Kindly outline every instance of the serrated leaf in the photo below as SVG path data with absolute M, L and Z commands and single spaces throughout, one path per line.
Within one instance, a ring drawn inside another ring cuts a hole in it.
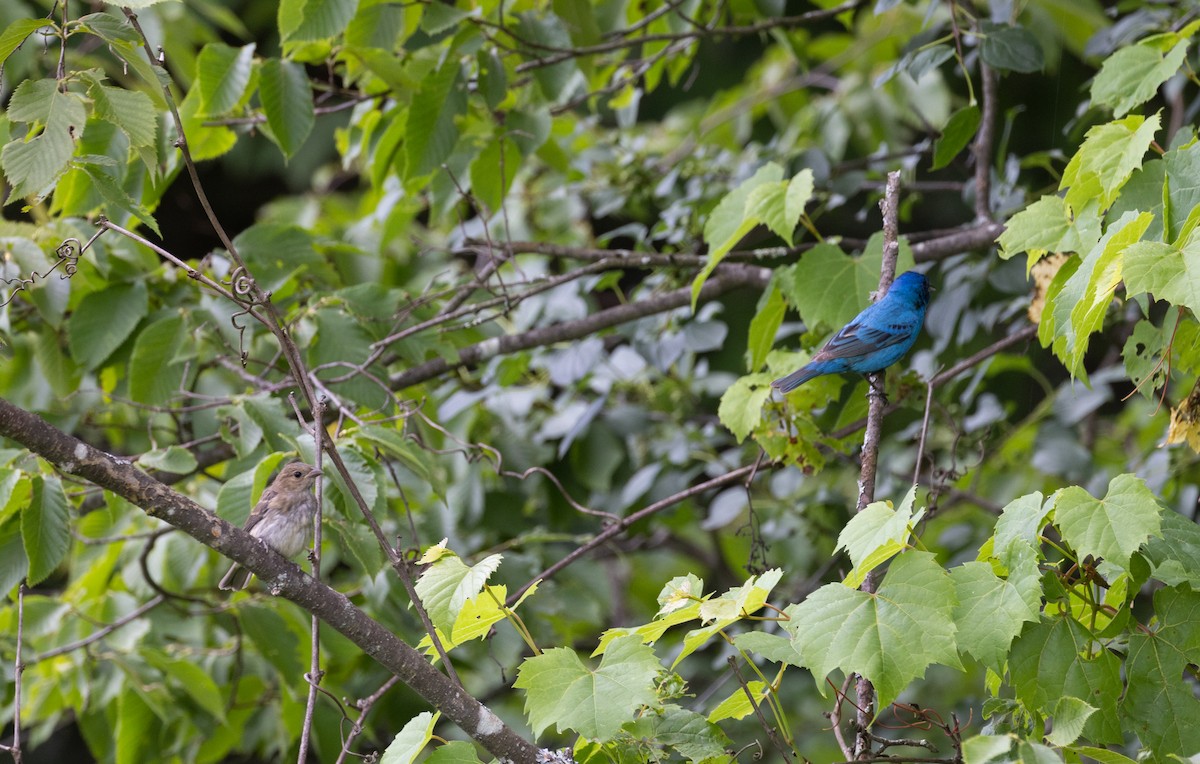
M 1150 241 L 1138 241 L 1125 250 L 1124 277 L 1127 295 L 1131 296 L 1142 293 L 1151 293 L 1155 298 L 1188 308 L 1195 312 L 1200 310 L 1200 231 L 1194 230 L 1181 247 Z
M 1088 719 L 1097 709 L 1084 701 L 1073 697 L 1067 697 L 1059 700 L 1052 711 L 1053 721 L 1053 728 L 1046 736 L 1047 741 L 1057 746 L 1064 746 L 1069 745 L 1079 738 Z
M 740 377 L 722 395 L 718 409 L 718 418 L 741 442 L 762 421 L 762 406 L 771 397 L 771 374 L 758 373 Z
M 1189 41 L 1181 40 L 1167 52 L 1152 44 L 1141 43 L 1120 48 L 1104 61 L 1091 86 L 1091 97 L 1094 104 L 1111 106 L 1116 117 L 1121 117 L 1155 96 L 1163 83 L 1178 72 L 1187 52 Z
M 188 474 L 195 471 L 198 466 L 195 456 L 188 450 L 180 446 L 174 445 L 168 447 L 152 450 L 139 457 L 138 462 L 141 466 L 177 474 Z
M 323 40 L 342 34 L 354 16 L 359 0 L 294 0 L 290 2 L 281 2 L 278 14 L 278 25 L 283 41 L 288 43 Z
M 1055 524 L 1060 530 L 1064 541 L 1070 545 L 1080 557 L 1092 556 L 1128 571 L 1132 554 L 1151 538 L 1161 535 L 1161 508 L 1152 494 L 1141 479 L 1131 474 L 1123 474 L 1113 478 L 1103 499 L 1095 499 L 1079 486 L 1071 486 L 1060 493 L 1055 504 Z
M 451 154 L 460 133 L 455 119 L 466 111 L 467 99 L 463 84 L 460 64 L 456 58 L 450 57 L 438 70 L 426 79 L 418 93 L 414 95 L 406 123 L 404 148 L 406 157 L 405 176 L 409 180 L 425 177 L 438 168 Z
M 1002 668 L 1012 642 L 1021 631 L 1024 623 L 1038 620 L 1041 591 L 1037 563 L 1033 549 L 1027 544 L 1019 542 L 1019 566 L 1011 567 L 1006 578 L 997 577 L 990 564 L 983 562 L 969 562 L 950 570 L 958 601 L 953 615 L 958 631 L 956 637 L 960 652 L 969 653 L 986 666 L 998 670 Z
M 879 708 L 886 708 L 910 681 L 921 677 L 933 662 L 959 668 L 952 614 L 956 603 L 953 581 L 929 553 L 910 551 L 894 559 L 876 594 L 869 594 L 837 583 L 824 585 L 802 602 L 787 609 L 790 620 L 785 625 L 800 656 L 820 681 L 836 669 L 865 676 L 873 683 L 879 695 Z
M 175 658 L 160 650 L 149 648 L 142 648 L 140 654 L 146 661 L 172 679 L 175 686 L 196 702 L 199 707 L 219 721 L 225 721 L 225 698 L 210 675 L 202 668 L 191 660 Z
M 1157 630 L 1149 633 L 1135 631 L 1130 634 L 1126 664 L 1127 690 L 1121 706 L 1142 744 L 1164 759 L 1172 755 L 1187 757 L 1200 750 L 1200 726 L 1194 722 L 1200 718 L 1200 703 L 1189 684 L 1181 680 L 1186 666 L 1200 661 L 1200 593 L 1183 588 L 1157 590 L 1154 597 L 1155 610 L 1159 621 Z
M 642 644 L 638 636 L 623 636 L 612 641 L 596 669 L 590 669 L 572 649 L 553 648 L 526 660 L 521 666 L 514 686 L 526 692 L 525 709 L 536 737 L 553 724 L 560 733 L 572 730 L 591 740 L 603 743 L 619 734 L 622 725 L 634 718 L 634 713 L 644 705 L 655 709 L 659 704 L 653 686 L 661 667 L 652 649 Z
M 0 596 L 7 595 L 22 579 L 26 578 L 29 570 L 29 563 L 24 548 L 21 527 L 21 518 L 14 516 L 0 524 Z
M 767 163 L 758 169 L 752 177 L 742 182 L 737 188 L 725 195 L 709 215 L 704 231 L 704 239 L 709 248 L 706 264 L 695 278 L 692 285 L 692 309 L 694 313 L 702 287 L 707 279 L 732 248 L 761 221 L 748 208 L 749 198 L 756 188 L 765 184 L 778 182 L 782 177 L 783 169 L 775 163 Z
M 1101 228 L 1095 205 L 1090 205 L 1081 211 L 1073 212 L 1062 197 L 1051 195 L 1043 197 L 1015 215 L 1007 222 L 1005 230 L 998 239 L 1001 258 L 1008 259 L 1022 252 L 1027 253 L 1027 276 L 1040 258 L 1048 253 L 1071 252 L 1086 254 L 1096 245 L 1101 235 Z
M 269 129 L 268 135 L 288 159 L 292 158 L 305 142 L 311 132 L 315 120 L 310 84 L 303 67 L 294 62 L 272 58 L 264 62 L 260 71 L 259 94 Z
M 440 712 L 422 712 L 408 721 L 396 735 L 385 751 L 381 759 L 381 764 L 411 764 L 426 746 L 432 738 L 434 728 L 440 717 Z
M 742 719 L 755 711 L 748 694 L 747 689 L 753 697 L 755 703 L 760 704 L 770 691 L 766 683 L 761 681 L 751 681 L 746 684 L 746 688 L 737 687 L 708 714 L 707 721 L 714 723 L 727 719 Z
M 166 317 L 147 326 L 138 336 L 133 348 L 129 365 L 129 395 L 134 401 L 154 405 L 165 403 L 179 391 L 186 365 L 175 361 L 177 351 L 186 334 L 182 316 L 177 314 Z
M 45 193 L 65 170 L 75 149 L 75 140 L 82 135 L 86 119 L 86 113 L 82 98 L 76 93 L 59 91 L 57 83 L 54 79 L 25 80 L 14 91 L 8 106 L 8 118 L 14 122 L 31 123 L 27 136 L 9 141 L 0 152 L 0 164 L 12 187 L 8 200 Z
M 1089 129 L 1083 143 L 1064 170 L 1059 188 L 1067 190 L 1065 200 L 1072 210 L 1082 210 L 1091 200 L 1098 200 L 1099 209 L 1107 209 L 1135 170 L 1141 167 L 1144 156 L 1160 126 L 1161 118 L 1157 113 L 1148 118 L 1134 115 Z
M 96 116 L 114 124 L 129 137 L 131 145 L 135 147 L 153 147 L 157 139 L 157 119 L 153 102 L 145 93 L 107 85 L 97 78 L 89 86 L 88 93 L 92 100 Z
M 303 643 L 284 617 L 269 606 L 253 605 L 239 610 L 242 625 L 246 634 L 262 656 L 270 663 L 282 678 L 300 676 L 308 665 L 306 659 L 307 643 Z
M 1097 707 L 1097 712 L 1089 717 L 1083 733 L 1090 741 L 1104 743 L 1121 742 L 1117 705 L 1122 693 L 1120 661 L 1109 652 L 1095 649 L 1091 637 L 1079 623 L 1069 618 L 1048 618 L 1043 616 L 1041 621 L 1027 625 L 1013 644 L 1009 656 L 1011 682 L 1016 698 L 1030 708 L 1045 716 L 1049 716 L 1062 697 L 1077 697 Z
M 451 633 L 459 614 L 467 602 L 479 595 L 491 574 L 498 568 L 503 558 L 498 554 L 489 555 L 474 566 L 468 566 L 455 554 L 442 554 L 426 569 L 416 583 L 415 589 L 435 626 L 447 633 Z
M 474 744 L 467 741 L 458 740 L 441 744 L 430 753 L 424 760 L 424 764 L 483 764 L 476 753 Z
M 68 320 L 68 342 L 73 358 L 86 369 L 91 370 L 103 363 L 130 335 L 148 311 L 148 293 L 144 284 L 139 282 L 132 284 L 118 284 L 85 296 Z
M 853 588 L 859 586 L 869 572 L 893 557 L 907 547 L 911 527 L 919 521 L 924 511 L 913 512 L 916 487 L 912 486 L 898 508 L 893 509 L 889 501 L 875 501 L 854 515 L 839 534 L 835 551 L 845 549 L 855 566 L 842 583 Z
M 43 19 L 29 18 L 18 18 L 10 23 L 0 35 L 0 65 L 4 62 L 24 41 L 31 33 L 44 27 L 54 28 Z
M 252 43 L 236 48 L 220 43 L 209 43 L 200 51 L 196 61 L 196 86 L 199 90 L 204 113 L 210 115 L 221 115 L 230 112 L 242 99 L 251 80 L 256 45 Z
M 21 512 L 21 531 L 25 555 L 29 562 L 27 581 L 31 587 L 46 579 L 65 558 L 70 547 L 70 518 L 68 502 L 59 478 L 37 475 L 32 480 L 32 496 L 30 502 Z
M 782 576 L 782 569 L 771 569 L 759 576 L 752 577 L 741 586 L 731 589 L 718 597 L 707 599 L 699 604 L 697 613 L 704 627 L 690 631 L 685 635 L 683 645 L 672 665 L 676 666 L 683 660 L 731 625 L 758 612 L 765 604 L 771 592 Z M 688 613 L 690 608 L 684 608 L 676 613 Z
M 1161 517 L 1161 536 L 1148 539 L 1145 548 L 1145 555 L 1152 565 L 1154 578 L 1172 586 L 1187 583 L 1194 589 L 1200 590 L 1200 567 L 1194 564 L 1200 557 L 1200 525 L 1183 517 L 1176 512 L 1164 512 Z
M 790 278 L 780 277 L 779 285 L 787 301 L 798 311 L 810 330 L 820 327 L 832 329 L 840 328 L 851 320 L 869 304 L 871 293 L 878 288 L 882 265 L 882 234 L 876 234 L 871 237 L 862 255 L 855 257 L 847 256 L 836 246 L 822 243 L 805 253 L 803 258 L 795 265 Z M 897 266 L 897 274 L 911 269 L 913 262 L 911 248 L 902 239 Z

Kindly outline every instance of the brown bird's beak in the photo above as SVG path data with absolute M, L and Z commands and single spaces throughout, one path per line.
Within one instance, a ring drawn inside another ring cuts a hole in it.
M 310 467 L 309 477 L 323 476 L 323 471 L 314 467 Z

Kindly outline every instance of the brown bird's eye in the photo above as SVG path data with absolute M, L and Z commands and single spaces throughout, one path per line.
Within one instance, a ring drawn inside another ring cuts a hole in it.
M 302 475 L 301 471 L 297 471 L 299 470 L 293 472 L 293 476 L 296 478 L 300 478 Z

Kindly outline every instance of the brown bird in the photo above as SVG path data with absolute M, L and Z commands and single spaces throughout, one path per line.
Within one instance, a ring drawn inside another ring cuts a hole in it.
M 263 493 L 247 519 L 243 529 L 263 541 L 275 552 L 287 558 L 293 557 L 307 546 L 312 534 L 312 525 L 318 502 L 311 489 L 320 471 L 305 463 L 296 461 L 288 464 L 280 471 L 272 483 Z M 234 562 L 218 585 L 220 590 L 239 590 L 247 587 L 252 573 Z

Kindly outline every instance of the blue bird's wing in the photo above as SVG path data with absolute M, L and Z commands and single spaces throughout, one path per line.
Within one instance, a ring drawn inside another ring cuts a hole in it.
M 859 358 L 870 354 L 911 340 L 914 335 L 913 326 L 909 324 L 888 324 L 881 326 L 868 326 L 863 323 L 856 321 L 847 325 L 840 331 L 813 357 L 813 361 L 843 358 Z

